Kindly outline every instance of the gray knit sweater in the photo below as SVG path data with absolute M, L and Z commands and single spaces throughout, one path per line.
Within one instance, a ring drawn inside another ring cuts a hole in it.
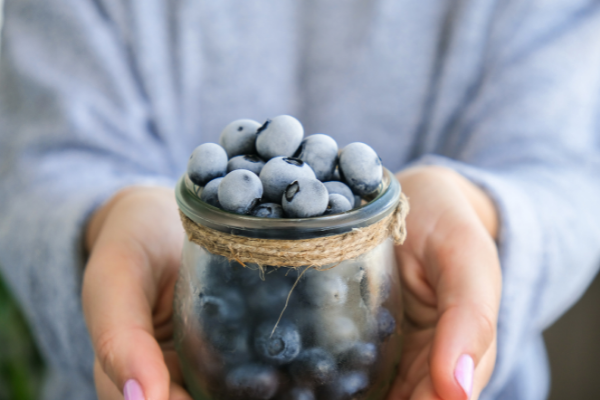
M 92 376 L 92 351 L 82 316 L 80 296 L 83 267 L 82 229 L 91 212 L 120 188 L 131 184 L 172 185 L 183 172 L 191 150 L 201 142 L 214 141 L 225 124 L 237 118 L 263 119 L 281 114 L 297 115 L 309 133 L 328 133 L 341 144 L 364 140 L 376 149 L 389 169 L 398 170 L 411 163 L 444 165 L 455 169 L 485 189 L 495 201 L 501 217 L 500 251 L 504 284 L 498 331 L 498 357 L 495 372 L 481 399 L 536 400 L 546 397 L 549 377 L 541 333 L 582 294 L 599 265 L 600 245 L 600 101 L 600 2 L 588 0 L 276 0 L 6 0 L 0 62 L 0 266 L 34 327 L 35 335 L 53 372 L 44 396 L 48 399 L 95 399 Z

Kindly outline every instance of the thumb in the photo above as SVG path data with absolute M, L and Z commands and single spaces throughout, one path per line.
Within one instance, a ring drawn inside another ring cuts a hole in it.
M 84 281 L 83 299 L 84 311 L 94 350 L 101 369 L 124 394 L 126 400 L 167 400 L 169 395 L 170 376 L 160 347 L 153 334 L 152 311 L 154 292 L 153 279 L 144 257 L 122 246 L 116 245 L 109 245 L 94 251 L 88 264 Z
M 431 252 L 437 275 L 435 289 L 438 300 L 438 321 L 431 354 L 431 374 L 435 390 L 443 399 L 454 400 L 474 398 L 491 375 L 495 356 L 496 330 L 501 288 L 500 268 L 495 245 L 483 227 L 473 226 L 468 228 L 463 227 L 440 242 L 432 244 Z

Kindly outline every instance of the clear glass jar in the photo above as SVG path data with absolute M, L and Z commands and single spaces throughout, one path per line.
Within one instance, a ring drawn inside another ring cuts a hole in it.
M 265 267 L 261 270 L 256 264 L 243 264 L 211 253 L 205 248 L 187 239 L 184 245 L 182 263 L 174 297 L 175 342 L 187 387 L 195 400 L 254 399 L 308 400 L 384 399 L 397 373 L 402 343 L 401 329 L 402 309 L 399 277 L 391 238 L 387 238 L 373 249 L 357 258 L 321 267 L 319 271 L 313 268 Z M 380 190 L 362 206 L 342 214 L 302 219 L 267 219 L 229 213 L 202 202 L 181 178 L 176 189 L 177 202 L 182 212 L 194 222 L 221 232 L 253 238 L 299 240 L 341 234 L 377 223 L 395 211 L 400 198 L 400 184 L 388 170 L 384 170 L 384 181 Z

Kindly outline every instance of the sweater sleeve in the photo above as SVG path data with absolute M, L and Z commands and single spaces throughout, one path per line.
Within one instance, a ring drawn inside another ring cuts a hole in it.
M 541 332 L 577 301 L 593 278 L 600 264 L 600 147 L 598 117 L 600 94 L 600 13 L 598 3 L 589 1 L 558 1 L 546 6 L 537 1 L 507 1 L 497 12 L 490 34 L 481 73 L 465 95 L 466 100 L 451 113 L 440 103 L 433 112 L 447 113 L 446 123 L 432 128 L 424 139 L 422 155 L 414 165 L 442 165 L 458 171 L 485 190 L 495 202 L 501 223 L 498 242 L 503 276 L 503 288 L 498 329 L 498 356 L 494 375 L 482 398 L 497 398 L 526 356 L 526 344 L 541 340 Z M 540 399 L 545 389 L 544 376 L 538 376 L 536 381 L 528 382 L 529 389 L 521 388 L 506 398 Z M 448 62 L 443 73 L 452 74 L 452 63 Z
M 160 135 L 154 127 L 147 101 L 134 68 L 130 65 L 127 49 L 99 2 L 75 0 L 59 1 L 8 0 L 5 5 L 0 68 L 0 263 L 3 275 L 9 283 L 32 325 L 36 337 L 52 368 L 60 369 L 74 380 L 80 379 L 88 389 L 93 388 L 91 380 L 93 355 L 82 314 L 80 297 L 81 279 L 85 257 L 82 238 L 85 224 L 92 211 L 121 188 L 131 185 L 149 185 L 174 186 L 174 172 Z M 76 398 L 87 398 L 82 393 Z

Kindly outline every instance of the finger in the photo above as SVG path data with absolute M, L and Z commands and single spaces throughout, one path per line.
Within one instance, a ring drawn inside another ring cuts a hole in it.
M 431 339 L 434 333 L 430 331 L 417 331 L 405 335 L 400 370 L 391 390 L 389 398 L 396 400 L 409 398 L 418 384 L 429 374 L 428 360 L 431 347 Z
M 123 390 L 126 382 L 133 379 L 138 382 L 146 399 L 167 399 L 169 391 L 169 373 L 164 361 L 162 352 L 153 334 L 152 307 L 155 284 L 143 257 L 134 253 L 126 245 L 116 244 L 109 244 L 94 251 L 88 264 L 84 282 L 83 300 L 86 319 L 95 353 L 102 369 L 119 389 Z
M 122 400 L 123 396 L 121 392 L 108 376 L 104 372 L 100 366 L 99 361 L 95 358 L 94 367 L 94 378 L 96 389 L 97 394 L 99 400 Z
M 479 229 L 476 224 L 465 224 L 456 223 L 447 226 L 458 227 L 443 237 L 441 242 L 432 241 L 431 248 L 427 252 L 432 258 L 428 264 L 433 266 L 433 280 L 438 298 L 439 319 L 433 344 L 431 358 L 432 381 L 437 393 L 442 395 L 445 400 L 466 399 L 472 390 L 473 374 L 473 367 L 477 366 L 483 356 L 495 342 L 497 318 L 500 298 L 501 284 L 500 269 L 495 246 L 491 238 L 485 232 L 483 226 Z
M 418 383 L 415 389 L 412 394 L 408 399 L 413 400 L 443 400 L 443 398 L 438 395 L 435 390 L 433 386 L 432 381 L 430 376 L 426 376 L 425 378 Z
M 164 359 L 166 364 L 169 371 L 171 381 L 183 386 L 183 377 L 181 369 L 179 362 L 179 359 L 175 350 L 165 350 L 163 347 Z
M 183 387 L 176 383 L 172 382 L 170 388 L 170 395 L 169 400 L 193 400 L 191 396 L 188 393 Z

